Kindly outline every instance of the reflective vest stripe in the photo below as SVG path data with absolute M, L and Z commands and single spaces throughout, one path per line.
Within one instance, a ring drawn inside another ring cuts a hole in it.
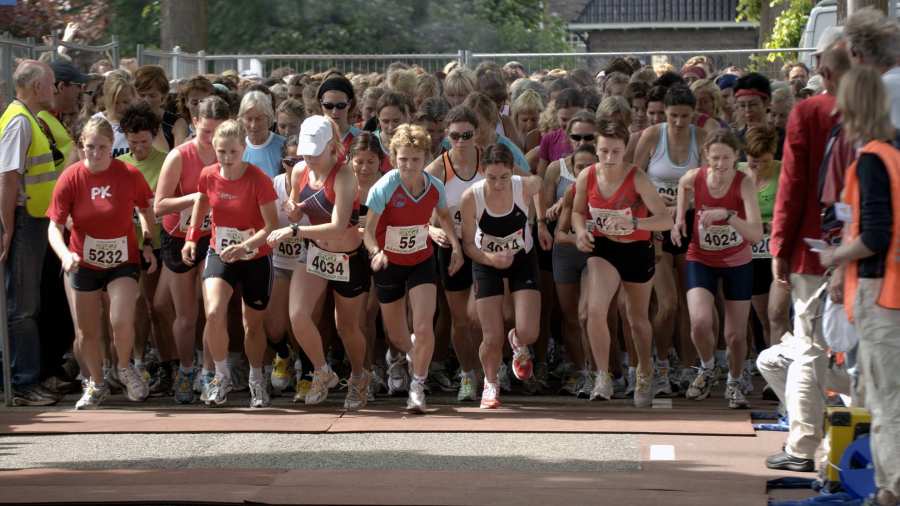
M 58 173 L 54 172 L 48 172 L 35 175 L 25 175 L 24 180 L 26 185 L 43 183 L 55 181 L 58 177 Z

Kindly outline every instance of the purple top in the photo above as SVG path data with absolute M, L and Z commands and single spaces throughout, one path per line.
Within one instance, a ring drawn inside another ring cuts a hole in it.
M 540 159 L 552 162 L 564 157 L 572 153 L 572 148 L 565 130 L 561 128 L 543 135 L 540 142 L 539 151 Z

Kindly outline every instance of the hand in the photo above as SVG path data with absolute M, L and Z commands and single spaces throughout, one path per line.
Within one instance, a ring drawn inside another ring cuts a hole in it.
M 0 263 L 5 263 L 7 259 L 11 243 L 12 235 L 12 226 L 8 227 L 4 227 L 3 230 L 2 238 L 0 238 Z
M 158 266 L 156 257 L 153 253 L 152 245 L 146 244 L 142 249 L 142 253 L 144 261 L 149 265 L 147 272 L 148 274 L 152 274 L 156 271 Z
M 294 222 L 299 222 L 303 214 L 300 205 L 289 198 L 284 205 L 284 209 L 288 217 L 289 221 Z
M 593 251 L 594 239 L 593 235 L 586 230 L 580 234 L 576 234 L 576 246 L 581 252 L 589 253 Z
M 709 209 L 705 209 L 699 212 L 699 218 L 702 226 L 707 227 L 718 221 L 722 221 L 728 218 L 728 210 L 721 208 L 711 208 Z
M 782 258 L 773 256 L 772 261 L 773 280 L 785 289 L 790 290 L 790 264 L 789 260 Z
M 266 242 L 270 247 L 275 248 L 279 244 L 285 240 L 293 235 L 293 230 L 289 227 L 284 227 L 275 230 L 270 233 L 267 238 Z
M 682 239 L 686 234 L 686 226 L 684 221 L 676 221 L 670 233 L 670 236 L 672 244 L 680 248 L 682 243 Z
M 563 205 L 563 199 L 561 199 L 547 209 L 545 215 L 546 219 L 550 221 L 556 221 L 560 215 Z
M 246 252 L 242 243 L 238 244 L 233 244 L 227 247 L 221 252 L 219 254 L 221 260 L 226 263 L 231 263 L 240 260 L 245 256 Z
M 491 266 L 499 270 L 504 270 L 511 266 L 514 258 L 514 254 L 508 251 L 502 251 L 504 252 L 492 253 L 487 253 L 489 262 Z
M 676 204 L 676 197 L 672 195 L 670 195 L 666 193 L 659 193 L 660 196 L 667 207 L 674 207 Z
M 186 241 L 181 251 L 182 261 L 185 265 L 189 266 L 193 266 L 194 264 L 196 253 L 196 243 L 191 241 Z
M 450 264 L 448 270 L 449 275 L 451 276 L 455 275 L 464 264 L 464 259 L 462 253 L 459 248 L 454 248 L 451 253 Z
M 541 222 L 538 226 L 538 238 L 541 249 L 545 251 L 551 251 L 553 244 L 553 238 L 548 229 L 546 225 Z
M 618 230 L 630 232 L 634 231 L 634 225 L 632 217 L 628 216 L 616 215 L 611 215 L 607 220 L 607 224 L 611 226 L 613 229 Z
M 77 253 L 69 252 L 62 260 L 62 264 L 64 271 L 68 273 L 76 271 L 79 267 L 81 259 Z
M 835 258 L 835 253 L 837 248 L 832 246 L 818 252 L 819 256 L 820 263 L 823 267 L 828 268 L 836 265 L 837 261 Z
M 380 251 L 371 259 L 371 267 L 373 272 L 380 271 L 388 267 L 389 263 L 388 257 L 384 251 Z
M 73 41 L 80 27 L 78 23 L 74 22 L 69 22 L 66 27 L 62 39 L 64 41 L 69 42 Z
M 451 246 L 451 242 L 448 237 L 442 228 L 433 226 L 429 226 L 429 235 L 433 241 L 441 247 L 446 248 Z
M 828 287 L 827 288 L 829 296 L 832 302 L 838 304 L 843 304 L 844 295 L 843 291 L 844 285 L 844 265 L 839 265 L 832 273 L 828 283 Z

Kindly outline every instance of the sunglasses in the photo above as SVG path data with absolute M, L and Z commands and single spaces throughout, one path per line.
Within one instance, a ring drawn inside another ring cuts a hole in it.
M 578 142 L 584 141 L 589 142 L 594 141 L 596 137 L 594 134 L 578 135 L 580 134 L 569 134 L 569 138 L 573 141 Z
M 321 105 L 324 109 L 329 110 L 335 109 L 342 110 L 346 109 L 350 104 L 346 102 L 330 103 L 332 102 L 321 102 Z
M 463 140 L 468 140 L 474 138 L 474 131 L 470 130 L 463 132 L 451 132 L 447 135 L 454 141 Z
M 282 164 L 292 167 L 299 163 L 299 162 L 303 161 L 303 157 L 301 156 L 297 156 L 293 157 L 286 157 L 282 158 Z

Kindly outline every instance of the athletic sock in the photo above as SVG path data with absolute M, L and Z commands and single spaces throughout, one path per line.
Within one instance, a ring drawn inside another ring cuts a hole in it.
M 263 373 L 262 368 L 251 367 L 249 374 L 249 382 L 261 382 L 263 379 Z
M 415 382 L 417 382 L 423 384 L 426 382 L 427 378 L 428 377 L 419 376 L 414 374 L 413 377 L 412 381 Z
M 714 369 L 715 365 L 715 359 L 709 360 L 710 361 L 702 360 L 701 358 L 701 368 L 705 370 L 710 370 Z
M 230 377 L 230 366 L 227 359 L 222 361 L 214 361 L 215 365 L 215 377 L 219 379 Z
M 738 377 L 733 376 L 731 372 L 729 370 L 728 377 L 728 382 L 739 382 L 740 380 L 740 375 L 736 376 Z
M 133 362 L 134 362 L 134 367 L 137 369 L 143 369 L 144 367 L 144 363 L 143 359 L 141 359 L 135 358 Z

